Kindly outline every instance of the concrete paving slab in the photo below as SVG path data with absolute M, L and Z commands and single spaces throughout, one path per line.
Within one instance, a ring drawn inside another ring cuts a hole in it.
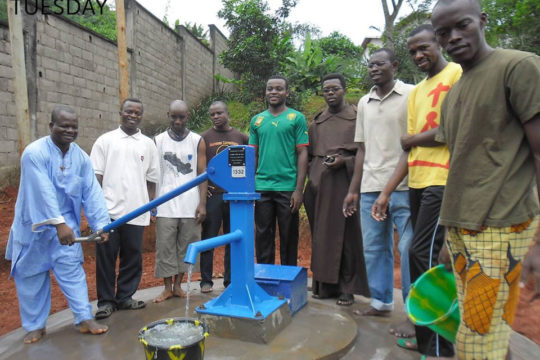
M 369 306 L 369 300 L 362 297 L 356 297 L 356 303 L 350 307 L 342 307 L 335 304 L 335 300 L 320 300 L 309 297 L 308 305 L 294 316 L 290 325 L 286 328 L 269 344 L 256 344 L 235 340 L 223 339 L 210 335 L 206 341 L 205 360 L 254 359 L 337 359 L 356 360 L 361 359 L 372 360 L 415 360 L 420 358 L 419 353 L 399 348 L 396 344 L 396 338 L 388 333 L 390 326 L 406 318 L 400 298 L 401 291 L 396 290 L 394 294 L 396 303 L 396 309 L 389 318 L 363 317 L 353 315 L 353 310 Z M 145 359 L 143 346 L 136 341 L 139 329 L 155 320 L 172 317 L 185 317 L 185 299 L 176 298 L 155 305 L 150 301 L 162 291 L 161 287 L 138 291 L 134 297 L 149 302 L 144 310 L 129 310 L 115 312 L 110 318 L 100 321 L 109 325 L 111 330 L 106 334 L 97 336 L 80 334 L 74 329 L 72 323 L 73 319 L 70 310 L 65 310 L 50 316 L 47 323 L 47 334 L 39 343 L 24 346 L 22 341 L 25 331 L 18 329 L 0 338 L 0 359 L 54 359 L 63 360 L 82 359 L 87 360 L 100 359 Z M 540 347 L 520 334 L 512 333 L 511 346 L 515 360 L 528 360 L 537 358 L 540 353 Z M 194 288 L 190 302 L 189 317 L 197 317 L 193 312 L 194 308 L 218 295 L 223 288 L 219 279 L 214 286 L 214 293 L 201 294 L 197 283 Z

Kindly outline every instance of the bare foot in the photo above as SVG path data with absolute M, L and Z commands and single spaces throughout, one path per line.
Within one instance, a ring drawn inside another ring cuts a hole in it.
M 43 329 L 40 329 L 29 332 L 26 334 L 23 340 L 25 344 L 29 344 L 37 342 L 45 335 L 46 332 L 44 327 Z
M 75 326 L 78 331 L 82 333 L 89 333 L 95 335 L 106 333 L 109 329 L 107 325 L 101 324 L 92 319 L 90 319 L 81 322 Z
M 175 287 L 173 291 L 173 296 L 182 298 L 186 298 L 187 296 L 186 292 L 181 289 L 182 288 L 176 287 Z
M 362 310 L 358 309 L 353 311 L 354 315 L 369 316 L 374 316 L 385 317 L 390 316 L 391 312 L 390 310 L 378 310 L 372 307 L 370 307 L 366 310 Z
M 170 290 L 165 289 L 154 299 L 153 300 L 154 303 L 159 303 L 164 301 L 172 297 L 173 296 L 173 292 Z
M 403 322 L 391 327 L 389 331 L 392 334 L 397 337 L 402 338 L 410 338 L 415 336 L 415 330 L 414 326 L 409 319 L 408 319 Z

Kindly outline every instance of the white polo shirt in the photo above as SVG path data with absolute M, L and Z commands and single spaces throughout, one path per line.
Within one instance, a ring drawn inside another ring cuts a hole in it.
M 400 144 L 400 136 L 407 134 L 407 104 L 408 96 L 414 86 L 397 80 L 392 90 L 382 98 L 378 96 L 374 86 L 369 93 L 361 98 L 358 104 L 355 134 L 355 142 L 364 142 L 365 150 L 361 188 L 361 193 L 382 191 L 395 169 L 403 151 Z M 406 177 L 395 190 L 408 190 Z
M 119 127 L 118 129 L 108 132 L 98 138 L 93 146 L 90 157 L 96 174 L 103 176 L 102 186 L 110 217 L 115 220 L 125 215 L 149 202 L 147 187 L 147 182 L 159 183 L 159 159 L 156 147 L 153 141 L 139 131 L 133 135 L 128 135 Z M 151 215 L 147 212 L 128 222 L 127 224 L 145 226 L 149 225 Z

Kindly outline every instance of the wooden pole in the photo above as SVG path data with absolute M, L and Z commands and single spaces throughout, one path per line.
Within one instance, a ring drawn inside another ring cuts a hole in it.
M 128 64 L 127 53 L 126 30 L 126 21 L 124 0 L 116 0 L 116 11 L 117 33 L 118 62 L 119 79 L 119 101 L 121 105 L 123 100 L 129 97 L 129 79 Z
M 23 24 L 21 11 L 15 12 L 16 6 L 15 1 L 7 0 L 7 7 L 9 30 L 11 53 L 12 70 L 14 74 L 14 91 L 16 114 L 18 137 L 18 147 L 19 155 L 22 155 L 23 150 L 31 141 L 31 133 L 27 85 L 24 46 Z

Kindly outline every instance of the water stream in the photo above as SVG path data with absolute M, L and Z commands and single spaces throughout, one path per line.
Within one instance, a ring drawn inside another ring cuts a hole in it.
M 187 286 L 186 297 L 185 318 L 189 318 L 189 306 L 190 294 L 191 280 L 193 268 L 193 264 L 190 264 L 188 268 L 188 272 L 186 282 Z

